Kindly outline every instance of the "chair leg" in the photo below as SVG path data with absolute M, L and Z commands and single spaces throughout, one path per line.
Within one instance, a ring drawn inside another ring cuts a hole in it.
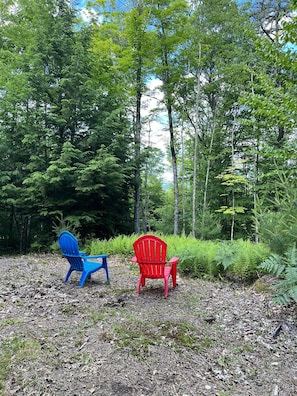
M 70 276 L 73 271 L 72 267 L 70 267 L 66 275 L 64 282 L 66 283 L 68 280 Z
M 142 286 L 144 286 L 145 282 L 145 277 L 144 279 L 142 275 L 140 275 L 139 278 L 137 288 L 137 293 L 140 294 L 141 285 Z
M 166 299 L 168 296 L 168 277 L 165 277 L 164 280 L 164 295 Z
M 109 275 L 108 271 L 107 258 L 104 257 L 102 260 L 103 268 L 105 269 L 107 282 L 109 283 L 110 282 Z
M 108 270 L 109 269 L 105 268 L 106 274 L 106 279 L 109 284 L 110 282 L 109 275 Z
M 171 276 L 172 274 L 172 281 L 174 289 L 176 287 L 176 283 L 177 271 L 176 265 L 172 265 Z
M 176 273 L 174 274 L 173 272 L 172 277 L 172 281 L 174 289 L 176 286 Z
M 86 280 L 90 275 L 89 273 L 83 271 L 80 279 L 79 287 L 82 288 Z

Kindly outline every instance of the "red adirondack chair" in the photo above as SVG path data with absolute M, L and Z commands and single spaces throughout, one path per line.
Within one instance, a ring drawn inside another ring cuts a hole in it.
M 173 257 L 168 262 L 166 257 L 167 251 L 167 245 L 161 238 L 151 235 L 145 235 L 138 238 L 133 244 L 135 255 L 131 260 L 131 261 L 139 264 L 140 272 L 137 289 L 138 295 L 140 292 L 141 286 L 145 286 L 146 278 L 157 279 L 164 279 L 164 294 L 166 298 L 168 295 L 168 286 L 170 275 L 172 278 L 173 287 L 176 288 L 176 280 L 178 257 Z

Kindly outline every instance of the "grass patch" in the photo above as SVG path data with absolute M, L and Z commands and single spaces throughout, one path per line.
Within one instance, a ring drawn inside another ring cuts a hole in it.
M 133 327 L 132 322 L 128 327 L 124 326 L 115 326 L 114 330 L 116 335 L 116 342 L 118 347 L 126 350 L 134 356 L 144 359 L 150 355 L 149 346 L 151 345 L 155 345 L 155 340 L 149 332 L 144 330 L 144 329 L 140 323 L 135 323 Z
M 20 323 L 22 323 L 22 320 L 21 319 L 9 318 L 10 319 L 5 319 L 0 322 L 0 328 L 2 328 L 6 326 L 12 325 Z
M 150 346 L 164 346 L 174 348 L 175 351 L 181 353 L 184 349 L 199 350 L 210 347 L 212 344 L 212 340 L 206 337 L 202 337 L 201 335 L 194 326 L 186 322 L 178 322 L 174 321 L 158 322 L 153 321 L 147 322 L 140 321 L 136 318 L 130 317 L 127 321 L 120 325 L 115 326 L 114 330 L 115 334 L 115 340 L 118 347 L 126 350 L 133 355 L 143 359 L 147 358 L 151 354 Z
M 181 351 L 183 348 L 195 350 L 200 350 L 205 348 L 211 346 L 212 340 L 208 338 L 201 337 L 198 333 L 196 328 L 192 325 L 186 322 L 167 322 L 162 323 L 161 322 L 159 326 L 161 337 L 165 337 L 165 339 L 169 340 L 169 344 L 173 345 L 176 350 Z
M 116 309 L 114 308 L 108 307 L 104 307 L 100 312 L 99 310 L 95 308 L 91 308 L 87 310 L 85 320 L 80 323 L 80 328 L 85 329 L 90 328 L 97 325 L 98 323 L 103 322 L 109 317 L 114 317 L 116 314 Z
M 84 312 L 83 308 L 81 307 L 77 304 L 65 304 L 60 308 L 60 312 L 66 316 L 70 316 L 79 314 Z
M 22 339 L 17 336 L 6 340 L 0 344 L 0 357 L 1 355 L 0 364 L 0 392 L 4 391 L 4 381 L 6 380 L 9 370 L 13 370 L 13 366 L 16 366 L 26 361 L 30 361 L 36 359 L 40 356 L 41 351 L 39 342 L 35 340 L 31 339 Z

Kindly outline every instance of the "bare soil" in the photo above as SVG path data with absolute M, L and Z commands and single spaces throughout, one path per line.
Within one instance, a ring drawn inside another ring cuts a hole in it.
M 105 396 L 116 395 L 139 396 L 187 396 L 191 395 L 222 396 L 288 396 L 297 394 L 297 311 L 295 306 L 283 308 L 274 304 L 263 280 L 261 289 L 255 285 L 247 287 L 236 283 L 216 282 L 178 277 L 178 286 L 174 290 L 170 284 L 168 299 L 163 297 L 163 281 L 149 280 L 138 297 L 136 290 L 139 269 L 131 265 L 128 258 L 110 257 L 108 261 L 111 283 L 106 284 L 104 271 L 96 272 L 83 288 L 78 288 L 79 274 L 72 274 L 68 283 L 62 282 L 69 267 L 66 260 L 57 255 L 35 255 L 37 256 L 5 257 L 0 258 L 0 384 L 0 395 L 80 396 L 85 395 Z

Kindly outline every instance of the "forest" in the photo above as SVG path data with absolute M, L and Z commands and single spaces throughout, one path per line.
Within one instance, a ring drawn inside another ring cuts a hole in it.
M 78 233 L 83 240 L 106 239 L 118 236 L 153 232 L 176 235 L 189 235 L 202 240 L 233 240 L 240 239 L 268 243 L 276 253 L 283 253 L 297 238 L 296 120 L 297 72 L 297 1 L 263 0 L 244 1 L 226 0 L 144 0 L 106 2 L 102 0 L 92 0 L 81 10 L 80 2 L 65 0 L 2 0 L 0 7 L 0 250 L 2 254 L 47 251 L 63 227 Z M 171 182 L 164 180 L 167 161 L 170 165 Z

